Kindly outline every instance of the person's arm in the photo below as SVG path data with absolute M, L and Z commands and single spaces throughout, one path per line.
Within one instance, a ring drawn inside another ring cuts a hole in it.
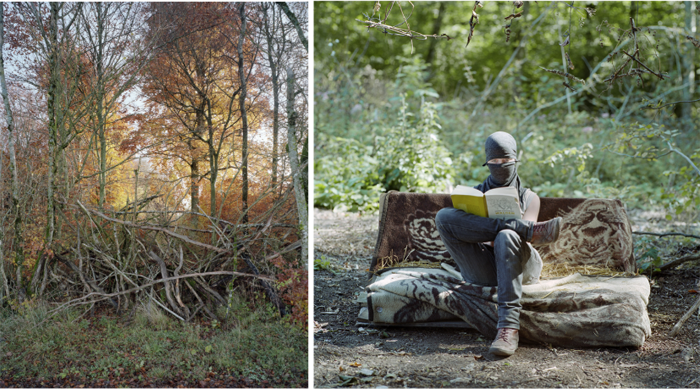
M 537 222 L 537 220 L 540 208 L 540 199 L 538 195 L 533 192 L 533 197 L 530 201 L 530 203 L 527 208 L 523 216 L 523 220 L 529 220 L 527 221 Z
M 527 221 L 537 222 L 540 206 L 540 198 L 534 193 L 531 195 L 533 196 L 523 216 L 523 220 L 529 220 Z M 483 243 L 487 245 L 493 246 L 493 241 L 485 242 Z

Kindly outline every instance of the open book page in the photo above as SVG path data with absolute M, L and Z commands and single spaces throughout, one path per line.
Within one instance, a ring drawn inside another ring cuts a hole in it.
M 452 192 L 451 196 L 454 208 L 461 209 L 469 213 L 484 217 L 488 216 L 484 194 L 475 188 L 458 185 Z
M 517 189 L 513 187 L 506 187 L 502 188 L 497 188 L 487 191 L 484 195 L 488 211 L 488 217 L 492 218 L 507 219 L 521 219 L 521 211 L 519 201 L 519 197 Z

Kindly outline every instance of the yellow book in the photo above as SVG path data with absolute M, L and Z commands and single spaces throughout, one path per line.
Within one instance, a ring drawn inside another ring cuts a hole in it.
M 474 188 L 458 185 L 453 191 L 451 195 L 453 207 L 464 210 L 465 212 L 484 217 L 506 219 L 521 219 L 521 210 L 519 202 L 519 195 L 517 189 L 512 187 L 495 188 L 483 193 Z

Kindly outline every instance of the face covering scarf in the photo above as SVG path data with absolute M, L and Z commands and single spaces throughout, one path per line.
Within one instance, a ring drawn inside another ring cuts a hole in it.
M 490 135 L 486 141 L 485 146 L 486 162 L 496 158 L 516 159 L 515 161 L 498 164 L 485 163 L 481 166 L 488 166 L 491 174 L 483 183 L 475 188 L 484 192 L 494 188 L 510 186 L 516 188 L 519 193 L 521 204 L 522 204 L 526 189 L 521 186 L 521 182 L 517 173 L 517 145 L 515 140 L 510 134 L 500 131 Z

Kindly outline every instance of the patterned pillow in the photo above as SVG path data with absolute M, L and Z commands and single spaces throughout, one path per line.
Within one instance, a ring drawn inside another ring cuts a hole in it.
M 550 264 L 587 265 L 611 268 L 634 272 L 636 266 L 633 256 L 633 246 L 631 230 L 624 208 L 620 200 L 594 199 L 587 199 L 578 205 L 568 209 L 559 209 L 558 215 L 563 217 L 563 226 L 559 239 L 550 245 L 537 248 L 544 262 Z
M 539 220 L 547 220 L 562 215 L 564 224 L 560 239 L 552 245 L 538 248 L 544 262 L 551 264 L 586 265 L 611 268 L 632 272 L 636 272 L 636 263 L 634 259 L 631 230 L 623 204 L 620 200 L 597 199 L 549 198 L 541 198 Z M 379 267 L 385 267 L 387 262 L 410 262 L 419 260 L 434 262 L 439 266 L 439 262 L 454 263 L 440 238 L 433 219 L 439 210 L 452 205 L 449 194 L 431 194 L 390 192 L 381 196 L 380 208 L 379 234 L 370 270 L 374 270 L 380 260 Z

